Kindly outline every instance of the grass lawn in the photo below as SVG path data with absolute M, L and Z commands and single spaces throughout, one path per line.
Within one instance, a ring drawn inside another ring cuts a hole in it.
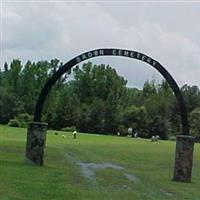
M 66 137 L 62 138 L 62 131 L 58 135 L 54 135 L 54 131 L 48 131 L 47 140 L 47 145 L 45 149 L 44 167 L 38 167 L 26 165 L 24 161 L 26 138 L 26 129 L 20 128 L 12 128 L 4 126 L 0 126 L 0 200 L 97 200 L 116 200 L 120 199 L 141 200 L 168 200 L 172 199 L 189 200 L 200 200 L 200 145 L 195 143 L 192 184 L 171 181 L 173 169 L 175 142 L 167 141 L 151 142 L 148 140 L 136 139 L 121 137 L 92 135 L 86 134 L 78 134 L 78 138 L 74 140 L 71 133 L 66 133 Z M 93 175 L 91 179 L 84 176 L 80 163 L 94 163 L 99 164 L 108 163 L 121 169 L 113 169 L 112 167 L 104 168 L 93 168 Z M 127 173 L 133 180 L 126 178 Z

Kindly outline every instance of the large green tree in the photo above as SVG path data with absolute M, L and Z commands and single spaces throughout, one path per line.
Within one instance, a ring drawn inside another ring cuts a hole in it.
M 62 76 L 53 87 L 46 100 L 43 112 L 43 120 L 49 123 L 50 128 L 60 129 L 71 126 L 76 126 L 80 131 L 100 133 L 109 133 L 116 134 L 118 130 L 122 130 L 125 135 L 129 126 L 133 128 L 143 137 L 151 137 L 151 135 L 159 135 L 164 139 L 171 135 L 181 134 L 181 125 L 178 105 L 175 97 L 171 89 L 166 81 L 162 81 L 158 83 L 154 80 L 150 81 L 146 81 L 142 89 L 132 88 L 127 88 L 127 81 L 122 77 L 118 75 L 115 69 L 107 65 L 97 65 L 89 62 L 77 67 Z M 27 122 L 33 114 L 36 102 L 40 92 L 46 81 L 63 65 L 56 58 L 49 61 L 44 61 L 34 62 L 28 61 L 23 65 L 20 60 L 14 59 L 9 66 L 6 62 L 0 73 L 0 123 L 7 123 L 12 119 L 18 119 Z M 190 121 L 191 133 L 199 138 L 199 125 L 200 90 L 198 86 L 194 86 L 184 85 L 181 89 L 185 100 Z
M 119 76 L 116 71 L 109 66 L 101 65 L 93 65 L 91 62 L 83 64 L 82 68 L 76 67 L 74 71 L 74 80 L 70 84 L 71 87 L 73 87 L 73 92 L 78 96 L 80 104 L 81 119 L 77 125 L 79 129 L 86 131 L 95 132 L 112 133 L 116 132 L 121 119 L 122 111 L 124 107 L 125 103 L 125 99 L 127 94 L 127 90 L 126 86 L 127 82 L 124 78 Z

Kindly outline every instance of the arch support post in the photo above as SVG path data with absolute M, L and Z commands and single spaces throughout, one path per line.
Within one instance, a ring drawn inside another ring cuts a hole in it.
M 28 127 L 27 134 L 26 152 L 25 161 L 27 164 L 34 165 L 43 166 L 43 162 L 44 148 L 46 141 L 46 139 L 47 123 L 37 122 L 31 122 Z
M 195 139 L 194 137 L 186 135 L 177 135 L 176 140 L 176 150 L 175 155 L 174 174 L 173 179 L 174 181 L 183 182 L 191 182 L 192 169 L 193 161 L 193 155 Z

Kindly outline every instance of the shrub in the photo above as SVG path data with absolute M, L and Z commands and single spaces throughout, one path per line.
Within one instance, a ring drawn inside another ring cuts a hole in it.
M 18 117 L 16 117 L 19 121 L 28 123 L 32 121 L 32 116 L 27 113 L 22 113 L 18 115 L 16 116 Z
M 19 127 L 26 128 L 28 127 L 28 123 L 23 121 L 22 123 L 21 121 L 21 126 Z
M 127 133 L 127 128 L 123 125 L 119 125 L 118 129 L 118 133 L 119 132 L 121 136 L 127 136 L 128 132 Z
M 27 128 L 28 126 L 28 124 L 31 120 L 32 122 L 32 118 L 31 115 L 30 115 L 27 113 L 20 113 L 22 114 L 18 114 L 16 118 L 15 116 L 15 118 L 10 120 L 8 124 L 8 126 L 15 127 L 20 127 Z
M 77 131 L 77 128 L 75 126 L 71 126 L 69 127 L 65 127 L 61 129 L 61 131 L 70 132 Z
M 8 124 L 8 126 L 13 127 L 21 127 L 21 122 L 17 119 L 11 119 Z
M 172 141 L 176 141 L 176 136 L 169 136 L 169 140 Z
M 195 141 L 196 143 L 200 143 L 200 135 L 195 135 L 194 138 L 195 136 Z

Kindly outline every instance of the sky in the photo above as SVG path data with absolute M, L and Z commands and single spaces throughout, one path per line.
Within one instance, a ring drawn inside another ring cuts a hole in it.
M 10 63 L 13 59 L 20 59 L 24 64 L 28 60 L 34 61 L 49 60 L 56 58 L 64 63 L 81 53 L 98 48 L 118 48 L 134 50 L 148 55 L 158 61 L 167 69 L 177 82 L 181 86 L 185 84 L 200 86 L 200 13 L 200 1 L 125 1 L 116 0 L 98 1 L 45 1 L 33 0 L 35 1 L 0 0 L 1 4 L 0 14 L 1 28 L 0 32 L 1 52 L 0 65 L 2 69 L 4 62 Z M 158 81 L 163 78 L 156 70 L 147 64 L 133 59 L 114 57 L 97 57 L 89 60 L 97 64 L 108 64 L 115 68 L 121 76 L 128 80 L 128 85 L 132 87 L 142 87 L 145 81 L 155 79 Z

